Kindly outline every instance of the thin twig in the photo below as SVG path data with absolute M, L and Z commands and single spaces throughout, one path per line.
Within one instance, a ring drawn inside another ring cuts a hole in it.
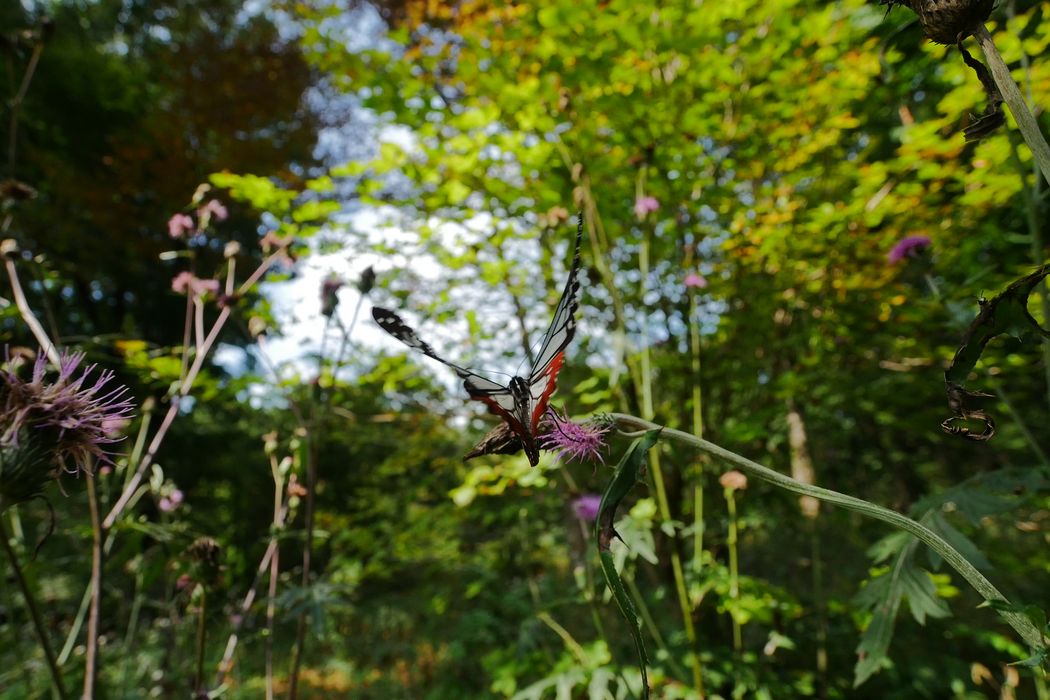
M 10 117 L 8 139 L 8 161 L 9 177 L 14 178 L 15 174 L 18 121 L 21 104 L 27 93 L 44 47 L 43 41 L 38 41 L 34 47 L 18 91 L 9 102 Z
M 257 596 L 257 590 L 263 575 L 270 565 L 272 558 L 277 550 L 277 541 L 274 537 L 270 543 L 257 569 L 256 576 L 240 605 L 239 612 L 239 618 L 234 625 L 227 642 L 223 657 L 218 666 L 216 681 L 216 685 L 220 686 L 226 684 L 226 678 L 232 670 L 233 664 L 233 657 L 239 642 L 239 632 Z
M 56 367 L 61 365 L 61 357 L 56 347 L 49 337 L 29 306 L 19 281 L 17 270 L 12 258 L 9 254 L 4 261 L 6 270 L 10 281 L 15 302 L 22 318 L 47 356 L 51 363 Z
M 314 498 L 317 480 L 317 448 L 314 430 L 310 429 L 306 433 L 304 440 L 307 478 L 304 526 L 306 533 L 302 565 L 301 585 L 305 590 L 310 583 L 314 537 Z M 296 700 L 297 696 L 299 675 L 306 638 L 306 624 L 307 614 L 304 610 L 298 617 L 288 696 L 289 700 Z
M 83 685 L 83 698 L 95 698 L 95 684 L 98 667 L 98 647 L 102 586 L 102 555 L 104 536 L 100 521 L 99 508 L 94 476 L 87 473 L 86 480 L 91 525 L 93 538 L 92 543 L 91 597 L 87 624 L 85 662 L 85 673 Z
M 32 619 L 37 636 L 46 659 L 54 690 L 62 700 L 68 698 L 62 682 L 61 675 L 49 639 L 46 628 L 41 617 L 36 601 L 18 561 L 17 554 L 9 541 L 8 533 L 0 516 L 0 542 L 10 563 Z

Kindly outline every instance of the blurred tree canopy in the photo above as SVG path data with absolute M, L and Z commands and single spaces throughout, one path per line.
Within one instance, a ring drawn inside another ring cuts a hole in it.
M 63 305 L 61 333 L 68 336 L 120 332 L 171 342 L 182 329 L 168 320 L 181 314 L 181 301 L 168 293 L 170 275 L 158 274 L 157 255 L 173 246 L 166 232 L 166 220 L 183 208 L 197 185 L 215 171 L 263 172 L 296 183 L 312 164 L 318 124 L 304 97 L 313 77 L 294 39 L 282 37 L 270 17 L 244 9 L 240 2 L 104 2 L 4 5 L 0 19 L 4 31 L 5 97 L 13 97 L 37 44 L 42 48 L 32 81 L 19 110 L 14 154 L 7 138 L 0 147 L 7 177 L 14 177 L 37 190 L 38 196 L 20 207 L 17 234 L 23 246 L 41 257 L 42 270 L 58 276 L 47 292 L 51 305 Z M 205 270 L 220 259 L 221 250 L 202 250 L 197 263 Z M 235 213 L 228 230 L 247 230 L 248 213 Z M 241 234 L 245 241 L 256 240 L 251 230 Z

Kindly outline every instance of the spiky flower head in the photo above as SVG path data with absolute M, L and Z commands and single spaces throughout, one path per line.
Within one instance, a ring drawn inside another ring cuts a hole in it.
M 46 484 L 63 472 L 90 472 L 96 461 L 110 461 L 104 446 L 123 439 L 113 431 L 130 417 L 134 408 L 126 387 L 110 385 L 115 374 L 108 370 L 99 371 L 92 380 L 95 364 L 80 370 L 84 353 L 63 353 L 58 369 L 49 372 L 45 354 L 41 352 L 37 356 L 27 379 L 23 375 L 21 358 L 8 359 L 0 369 L 0 508 L 38 496 Z
M 544 449 L 556 452 L 559 459 L 563 462 L 592 459 L 602 461 L 602 452 L 605 446 L 605 438 L 611 428 L 610 422 L 598 418 L 589 420 L 583 423 L 576 423 L 559 415 L 551 409 L 546 416 L 550 431 L 538 438 L 539 445 Z

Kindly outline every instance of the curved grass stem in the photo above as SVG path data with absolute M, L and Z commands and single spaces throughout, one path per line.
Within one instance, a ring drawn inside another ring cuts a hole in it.
M 610 414 L 622 428 L 642 430 L 662 429 L 661 438 L 674 440 L 689 445 L 710 455 L 728 462 L 749 475 L 794 493 L 810 496 L 884 522 L 911 534 L 938 554 L 954 569 L 987 601 L 1007 601 L 1004 595 L 962 555 L 944 539 L 922 524 L 900 513 L 858 498 L 820 487 L 805 484 L 710 442 L 681 431 L 665 427 L 634 416 L 623 414 Z M 1031 648 L 1039 648 L 1044 644 L 1042 634 L 1023 614 L 1001 609 L 999 613 L 1004 619 Z

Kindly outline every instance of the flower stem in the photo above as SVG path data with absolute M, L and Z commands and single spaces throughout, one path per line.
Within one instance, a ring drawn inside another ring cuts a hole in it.
M 207 336 L 196 350 L 193 362 L 183 378 L 176 393 L 172 398 L 168 411 L 152 440 L 146 453 L 136 468 L 133 475 L 125 486 L 117 501 L 112 507 L 102 523 L 103 529 L 109 531 L 131 501 L 148 468 L 151 464 L 177 414 L 181 397 L 188 395 L 203 364 L 231 312 L 231 306 L 224 306 L 220 312 Z M 269 255 L 237 290 L 238 295 L 243 294 L 257 283 L 279 256 L 279 252 Z
M 1007 601 L 1004 595 L 961 554 L 941 537 L 920 523 L 900 513 L 858 498 L 813 485 L 807 485 L 712 443 L 684 432 L 656 424 L 638 417 L 624 414 L 611 414 L 611 418 L 625 428 L 640 430 L 662 429 L 661 437 L 686 444 L 732 464 L 750 475 L 791 492 L 812 497 L 887 523 L 911 534 L 939 555 L 962 576 L 987 601 Z M 1032 648 L 1040 648 L 1043 644 L 1042 633 L 1022 614 L 1000 609 L 1000 615 Z
M 734 490 L 727 488 L 725 492 L 729 521 L 728 526 L 727 546 L 729 550 L 729 596 L 735 605 L 739 598 L 739 586 L 738 553 L 737 546 L 738 540 L 737 517 Z M 733 647 L 738 653 L 742 647 L 742 641 L 741 628 L 734 610 L 730 615 L 732 625 Z
M 17 554 L 10 543 L 7 531 L 0 516 L 0 542 L 10 563 L 32 619 L 37 636 L 46 659 L 52 682 L 52 687 L 61 700 L 66 700 L 68 696 L 62 683 L 61 675 L 50 642 L 32 591 L 21 567 L 18 562 Z
M 100 521 L 99 507 L 94 476 L 87 473 L 86 480 L 92 535 L 92 563 L 90 589 L 91 595 L 88 616 L 86 638 L 85 671 L 83 686 L 83 698 L 95 698 L 95 683 L 98 667 L 98 644 L 102 587 L 102 566 L 104 535 Z
M 698 645 L 698 638 L 693 618 L 693 610 L 688 595 L 681 558 L 676 542 L 673 538 L 669 543 L 669 551 L 675 588 L 686 634 L 690 646 L 693 687 L 701 697 L 705 697 L 702 666 Z M 650 473 L 653 483 L 659 515 L 664 523 L 672 521 L 672 515 L 661 468 L 659 450 L 654 450 L 650 455 Z M 641 403 L 643 415 L 651 418 L 655 414 L 653 396 L 651 361 L 648 343 L 643 343 L 641 350 Z M 648 231 L 643 237 L 639 250 L 639 268 L 641 279 L 640 298 L 645 298 L 649 273 L 649 238 Z
M 206 640 L 206 627 L 205 622 L 206 614 L 207 592 L 205 591 L 201 596 L 198 617 L 196 644 L 197 648 L 195 677 L 194 680 L 194 689 L 195 697 L 200 697 L 204 694 L 204 663 Z
M 1017 123 L 1018 128 L 1032 152 L 1036 162 L 1045 179 L 1050 183 L 1050 148 L 1011 74 L 986 27 L 982 24 L 977 27 L 974 35 L 983 52 L 993 78 Z
M 56 346 L 48 336 L 45 330 L 32 311 L 29 305 L 21 286 L 14 261 L 10 256 L 6 256 L 4 262 L 7 273 L 11 284 L 13 296 L 21 317 L 52 364 L 56 367 L 61 366 L 61 357 Z

